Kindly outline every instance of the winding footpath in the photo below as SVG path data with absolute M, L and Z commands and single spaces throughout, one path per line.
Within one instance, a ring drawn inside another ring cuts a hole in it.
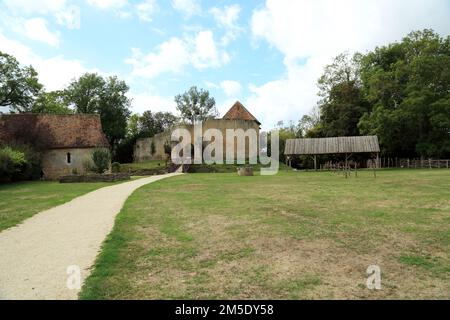
M 77 286 L 77 279 L 81 279 L 81 285 L 89 274 L 103 242 L 114 226 L 115 217 L 120 211 L 125 201 L 134 190 L 146 184 L 162 179 L 180 174 L 173 173 L 164 175 L 153 176 L 102 188 L 76 198 L 64 204 L 39 213 L 26 220 L 22 224 L 0 232 L 0 299 L 77 299 L 80 290 Z M 81 278 L 77 277 L 79 267 Z

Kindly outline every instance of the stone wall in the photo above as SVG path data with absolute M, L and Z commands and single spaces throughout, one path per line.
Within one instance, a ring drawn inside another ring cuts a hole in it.
M 96 174 L 74 175 L 65 175 L 59 177 L 59 183 L 69 183 L 92 182 L 113 182 L 117 181 L 130 180 L 130 174 L 126 173 L 111 173 L 107 174 Z
M 162 133 L 158 134 L 151 138 L 142 138 L 137 140 L 134 149 L 134 162 L 142 162 L 150 160 L 163 160 L 167 157 L 164 151 L 164 143 L 170 143 L 171 131 L 167 131 Z M 220 130 L 223 136 L 223 153 L 225 159 L 227 145 L 230 145 L 234 142 L 226 140 L 226 129 L 241 129 L 245 131 L 248 129 L 256 129 L 257 138 L 259 135 L 259 126 L 255 121 L 241 120 L 211 119 L 204 122 L 202 126 L 203 133 L 209 129 L 216 129 Z M 190 131 L 192 142 L 190 143 L 194 143 L 194 125 L 183 125 L 176 128 L 184 128 Z M 151 145 L 153 141 L 155 148 L 155 152 L 151 154 Z M 246 145 L 246 156 L 248 156 L 248 145 Z M 235 143 L 235 155 L 237 146 Z
M 75 169 L 78 174 L 85 174 L 83 165 L 84 161 L 91 159 L 91 155 L 94 148 L 69 148 L 67 149 L 53 149 L 45 151 L 42 155 L 42 164 L 44 175 L 44 179 L 51 180 L 55 180 L 59 178 L 59 176 L 72 174 Z M 70 153 L 70 163 L 67 162 L 67 154 Z

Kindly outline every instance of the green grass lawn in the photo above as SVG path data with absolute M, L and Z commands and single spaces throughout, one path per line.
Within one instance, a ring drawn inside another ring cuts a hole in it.
M 141 170 L 164 168 L 166 167 L 165 162 L 164 160 L 149 160 L 149 161 L 133 163 L 127 163 L 121 164 L 121 169 L 120 167 L 121 172 L 125 172 Z
M 450 298 L 450 170 L 386 170 L 378 172 L 376 180 L 371 171 L 360 171 L 357 178 L 344 179 L 341 175 L 329 172 L 282 172 L 275 176 L 238 177 L 234 174 L 189 174 L 160 181 L 140 188 L 128 199 L 103 247 L 92 273 L 83 287 L 79 298 L 88 299 L 195 299 L 199 298 L 224 299 L 273 299 L 360 298 L 364 299 L 429 298 Z M 370 264 L 380 266 L 382 274 L 382 289 L 373 291 L 366 288 L 367 268 Z
M 105 186 L 111 185 L 112 183 L 101 182 L 95 183 L 61 183 L 53 181 L 27 181 L 15 183 L 5 184 L 0 184 L 0 231 L 15 225 L 39 212 L 64 203 L 71 200 L 76 197 Z

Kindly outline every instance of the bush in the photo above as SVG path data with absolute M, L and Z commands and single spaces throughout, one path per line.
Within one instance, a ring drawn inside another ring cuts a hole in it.
M 92 155 L 92 159 L 94 164 L 94 168 L 95 172 L 99 173 L 103 173 L 109 168 L 111 160 L 111 156 L 109 150 L 105 148 L 97 148 L 93 151 Z
M 41 157 L 41 153 L 37 151 L 34 147 L 30 145 L 25 143 L 16 142 L 12 142 L 8 145 L 13 149 L 18 151 L 24 153 L 26 162 L 24 166 L 20 172 L 12 180 L 29 180 L 40 179 L 42 172 Z
M 83 172 L 86 173 L 93 172 L 95 171 L 95 167 L 93 162 L 92 157 L 87 157 L 82 160 L 82 162 Z
M 0 148 L 0 181 L 9 181 L 14 179 L 16 175 L 20 174 L 26 165 L 25 153 L 15 150 L 8 146 L 4 147 Z
M 120 171 L 120 163 L 116 162 L 113 162 L 111 166 L 112 172 L 115 173 L 119 173 Z
M 8 143 L 8 145 L 0 146 L 0 180 L 5 181 L 12 181 L 25 180 L 40 179 L 42 171 L 41 162 L 41 155 L 31 145 L 13 141 Z

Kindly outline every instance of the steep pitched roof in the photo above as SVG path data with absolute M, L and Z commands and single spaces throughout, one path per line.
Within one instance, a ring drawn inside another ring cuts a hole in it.
M 5 115 L 0 115 L 0 143 L 4 143 L 13 140 L 19 140 L 31 143 L 44 149 L 73 148 L 108 147 L 108 142 L 102 130 L 101 123 L 99 115 L 78 114 L 70 115 L 36 114 L 7 114 Z
M 259 124 L 261 124 L 242 104 L 238 101 L 235 102 L 235 103 L 228 111 L 223 117 L 222 119 L 233 120 L 244 120 L 255 121 Z

